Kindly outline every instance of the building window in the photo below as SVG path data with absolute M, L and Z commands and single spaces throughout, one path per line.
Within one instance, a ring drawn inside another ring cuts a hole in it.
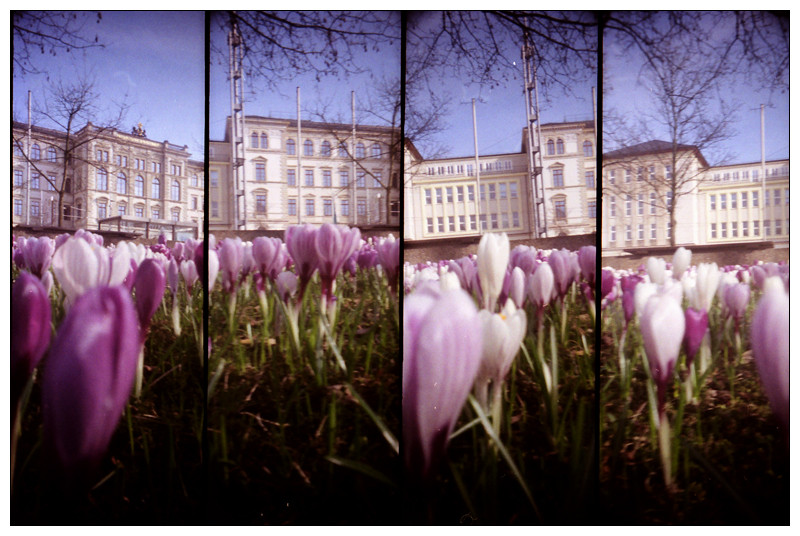
M 198 208 L 198 197 L 196 196 L 192 196 L 191 206 L 192 210 L 197 210 Z
M 399 217 L 399 213 L 400 205 L 398 200 L 394 200 L 390 202 L 390 213 L 391 217 Z
M 322 142 L 321 147 L 321 156 L 328 157 L 332 156 L 331 155 L 331 145 L 329 141 L 326 140 Z
M 731 209 L 737 209 L 737 201 L 738 197 L 736 193 L 731 193 L 731 201 L 730 203 Z
M 340 187 L 345 187 L 349 186 L 349 174 L 348 170 L 344 169 L 340 171 Z
M 262 132 L 260 137 L 261 141 L 261 148 L 263 149 L 267 149 L 269 144 L 268 142 L 268 138 L 267 134 Z
M 553 169 L 552 172 L 553 188 L 560 188 L 564 187 L 563 173 L 563 169 Z
M 759 222 L 758 220 L 754 220 L 753 223 L 753 236 L 758 236 L 760 235 Z
M 217 188 L 218 188 L 219 176 L 219 171 L 217 170 L 211 170 L 210 173 L 210 187 Z
M 178 222 L 180 218 L 180 208 L 176 208 L 171 211 L 172 219 L 173 222 Z
M 749 237 L 748 221 L 742 221 L 742 236 L 744 237 Z
M 126 177 L 124 173 L 119 173 L 117 177 L 117 193 L 122 194 L 127 194 L 127 181 Z
M 364 171 L 358 171 L 356 175 L 356 183 L 357 187 L 362 188 L 366 188 L 365 173 Z
M 313 187 L 314 185 L 314 174 L 313 169 L 308 169 L 306 170 L 305 171 L 305 180 L 304 185 L 308 187 Z
M 467 188 L 468 197 L 468 201 L 475 201 L 475 196 L 474 185 L 468 185 Z
M 432 192 L 429 188 L 424 190 L 425 196 L 425 204 L 428 205 L 432 204 Z
M 669 212 L 672 208 L 673 198 L 673 193 L 672 191 L 668 191 L 666 195 L 667 198 L 666 203 L 667 209 Z
M 652 240 L 656 240 L 657 236 L 657 228 L 655 223 L 651 223 L 650 226 L 650 239 Z
M 355 153 L 356 151 L 356 158 L 365 158 L 365 147 L 363 143 L 362 142 L 358 142 L 356 146 Z
M 448 227 L 450 232 L 455 232 L 456 228 L 455 227 L 455 217 L 453 216 L 449 216 L 448 219 Z
M 474 174 L 474 165 L 472 164 L 467 164 L 467 175 L 469 176 L 473 176 Z
M 731 236 L 734 237 L 738 237 L 738 222 L 734 221 L 732 222 L 731 223 Z
M 197 174 L 193 174 L 190 179 L 190 186 L 195 187 L 199 186 L 198 185 L 198 178 Z
M 644 213 L 644 194 L 640 193 L 639 195 L 638 193 L 637 204 L 637 214 L 639 215 L 643 215 Z
M 256 200 L 255 209 L 257 214 L 266 214 L 266 193 L 256 193 L 255 196 L 255 202 Z
M 671 179 L 672 177 L 672 166 L 670 165 L 666 165 L 665 168 L 665 175 L 666 179 Z
M 451 187 L 446 187 L 445 190 L 446 199 L 448 203 L 452 203 L 453 201 L 453 188 Z
M 631 225 L 627 224 L 625 227 L 626 233 L 626 241 L 630 242 L 631 240 L 632 242 L 632 230 Z
M 722 222 L 721 225 L 721 238 L 727 238 L 727 224 L 726 222 Z
M 588 202 L 588 217 L 592 219 L 596 219 L 597 215 L 596 214 L 596 201 L 593 200 Z
M 566 220 L 566 199 L 557 199 L 554 201 L 555 215 L 555 220 Z
M 563 140 L 559 138 L 556 142 L 556 151 L 558 155 L 564 154 L 565 150 L 564 149 L 564 144 Z
M 492 213 L 491 216 L 491 228 L 493 229 L 497 229 L 498 227 L 498 220 L 497 213 Z
M 357 215 L 362 216 L 366 215 L 366 200 L 360 199 L 357 202 Z
M 747 192 L 741 192 L 741 207 L 743 208 L 747 208 L 748 195 Z
M 45 190 L 50 191 L 56 191 L 55 184 L 56 184 L 56 180 L 55 175 L 49 175 L 49 180 L 45 179 Z
M 258 148 L 259 144 L 259 137 L 257 133 L 254 131 L 251 135 L 251 148 Z
M 625 169 L 625 183 L 630 183 L 631 181 L 631 170 L 629 169 Z
M 99 168 L 96 173 L 97 173 L 97 190 L 108 191 L 108 176 L 106 170 L 103 168 Z
M 498 188 L 499 186 L 499 199 L 506 199 L 507 197 L 507 184 L 505 183 L 499 183 Z
M 288 169 L 287 172 L 287 185 L 291 187 L 296 186 L 296 170 L 294 169 Z
M 13 148 L 13 155 L 16 156 L 23 156 L 23 152 L 21 146 L 19 142 L 15 142 Z
M 492 183 L 488 185 L 489 191 L 489 199 L 492 200 L 496 199 L 496 187 L 495 183 Z
M 789 205 L 789 190 L 788 188 L 784 190 L 784 203 L 787 205 Z
M 758 191 L 752 191 L 752 205 L 754 208 L 759 206 L 759 195 Z
M 56 162 L 57 160 L 57 153 L 55 148 L 50 146 L 47 150 L 47 157 L 48 161 L 52 162 Z
M 637 168 L 637 181 L 643 181 L 644 168 L 640 166 L 640 167 Z
M 437 231 L 440 233 L 444 232 L 444 218 L 442 217 L 437 217 Z
M 472 214 L 469 219 L 470 221 L 470 229 L 473 230 L 477 230 L 477 224 L 476 215 Z
M 716 223 L 711 223 L 711 238 L 716 239 L 717 237 L 717 228 Z
M 443 200 L 442 193 L 442 188 L 435 188 L 436 198 L 436 203 L 438 204 L 442 204 Z
M 651 192 L 650 195 L 650 209 L 649 211 L 651 215 L 655 215 L 656 203 L 656 196 L 655 192 Z
M 782 220 L 777 218 L 775 220 L 775 235 L 781 235 L 782 233 Z
M 593 147 L 591 142 L 587 140 L 583 142 L 583 149 L 584 157 L 589 157 L 593 156 Z
M 315 214 L 315 200 L 313 199 L 306 199 L 305 201 L 305 205 L 306 209 L 305 212 L 306 216 L 314 216 Z
M 616 242 L 616 226 L 612 225 L 610 228 L 610 242 Z
M 144 216 L 144 207 L 140 205 L 134 207 L 134 213 L 136 217 L 143 218 Z
M 219 218 L 219 205 L 218 201 L 212 200 L 211 203 L 211 217 L 214 218 Z
M 346 143 L 347 142 L 341 141 L 338 147 L 338 157 L 343 158 L 344 158 L 348 157 L 348 153 Z
M 161 165 L 161 163 L 156 162 L 152 162 L 152 172 L 160 173 L 162 168 Z
M 296 216 L 297 214 L 297 200 L 295 199 L 288 199 L 288 215 L 292 216 Z
M 160 209 L 159 207 L 155 207 L 151 209 L 153 219 L 160 219 Z
M 547 155 L 554 155 L 555 153 L 555 145 L 553 140 L 550 138 L 547 142 Z
M 616 170 L 612 170 L 614 169 L 610 170 L 609 171 L 608 177 L 610 185 L 611 184 L 615 184 L 616 176 Z
M 323 212 L 324 216 L 332 216 L 333 210 L 333 204 L 332 199 L 323 199 Z
M 376 170 L 372 172 L 373 178 L 372 184 L 373 183 L 373 188 L 380 188 L 383 186 L 382 177 L 382 171 L 380 170 Z
M 780 205 L 781 192 L 779 189 L 775 189 L 774 191 L 773 189 L 774 201 L 774 206 L 777 206 L 776 207 Z M 780 234 L 778 231 L 778 225 L 776 222 L 776 234 Z
M 625 215 L 627 216 L 631 216 L 631 214 L 632 200 L 631 195 L 627 195 L 627 197 L 625 203 Z
M 41 153 L 40 148 L 38 144 L 33 144 L 31 148 L 31 159 L 34 160 L 38 160 L 42 157 L 40 155 Z
M 118 215 L 121 216 L 125 216 L 126 214 L 126 204 L 124 203 L 118 203 L 118 207 L 117 205 L 118 211 Z
M 180 201 L 180 185 L 178 180 L 174 180 L 172 181 L 171 192 L 171 199 L 174 201 Z
M 502 213 L 501 214 L 501 226 L 504 230 L 505 229 L 509 228 L 509 217 L 508 213 L 504 212 Z
M 14 185 L 15 187 L 19 187 L 23 186 L 23 171 L 21 170 L 14 170 Z
M 171 174 L 176 176 L 180 176 L 181 174 L 181 166 L 179 165 L 174 165 L 174 163 L 171 167 Z
M 644 225 L 640 223 L 639 225 L 638 223 L 638 239 L 639 241 L 643 241 L 644 239 Z
M 340 204 L 341 212 L 343 216 L 349 216 L 350 214 L 349 204 L 349 200 L 345 199 L 341 199 Z
M 514 211 L 513 213 L 512 211 L 512 223 L 513 227 L 520 227 L 520 222 L 519 213 L 518 211 Z
M 611 195 L 609 198 L 609 208 L 611 218 L 616 216 L 616 209 L 615 196 Z
M 371 147 L 371 156 L 374 158 L 380 158 L 381 156 L 381 149 L 380 144 L 376 142 Z
M 427 232 L 429 233 L 433 233 L 434 231 L 433 219 L 432 217 L 428 217 L 427 220 Z
M 511 199 L 516 199 L 518 196 L 518 185 L 516 182 L 513 182 L 509 183 L 509 194 Z
M 304 156 L 313 156 L 313 143 L 312 141 L 307 139 L 304 143 Z
M 485 201 L 486 199 L 485 184 L 481 184 L 480 187 L 480 199 L 481 201 Z
M 295 155 L 296 153 L 296 145 L 294 140 L 290 138 L 286 142 L 286 151 L 288 155 Z
M 322 186 L 325 187 L 331 187 L 332 185 L 332 171 L 327 169 L 322 171 L 323 176 L 322 179 Z
M 650 182 L 655 181 L 655 166 L 651 165 L 649 168 L 649 180 L 652 181 Z
M 22 216 L 22 199 L 20 199 L 16 198 L 15 200 L 14 198 L 14 215 L 21 216 Z
M 585 172 L 585 183 L 587 188 L 594 189 L 595 187 L 595 181 L 594 170 L 589 170 Z
M 151 197 L 156 199 L 160 198 L 160 182 L 158 178 L 154 178 L 152 184 L 151 193 Z
M 256 181 L 261 182 L 266 182 L 266 169 L 265 162 L 261 161 L 255 162 L 255 175 Z
M 713 194 L 709 196 L 710 208 L 711 211 L 715 211 L 716 209 L 716 195 Z
M 102 202 L 98 202 L 98 217 L 99 219 L 103 219 L 107 217 L 107 203 L 104 201 L 100 201 Z M 37 206 L 37 213 L 38 211 L 38 202 L 36 202 Z M 32 208 L 32 213 L 33 211 L 33 206 Z

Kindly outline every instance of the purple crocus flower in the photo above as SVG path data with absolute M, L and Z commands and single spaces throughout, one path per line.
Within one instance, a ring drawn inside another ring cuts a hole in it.
M 333 296 L 333 284 L 337 275 L 347 260 L 360 246 L 361 234 L 359 228 L 350 228 L 326 223 L 319 228 L 315 236 L 315 248 L 317 256 L 317 264 L 320 277 L 321 290 L 323 301 Z
M 241 239 L 237 238 L 225 238 L 220 244 L 217 252 L 219 257 L 219 265 L 222 276 L 222 280 L 223 290 L 229 294 L 234 293 L 238 287 L 239 275 L 242 268 L 244 249 Z
M 44 372 L 42 386 L 42 400 L 44 448 L 65 484 L 75 486 L 88 485 L 104 454 L 130 394 L 136 370 L 139 351 L 139 327 L 136 311 L 128 291 L 120 286 L 92 288 L 76 300 L 61 325 L 51 348 Z
M 252 244 L 252 255 L 255 262 L 255 269 L 259 271 L 263 279 L 273 280 L 284 268 L 286 254 L 282 247 L 282 241 L 278 238 L 261 236 L 254 239 Z
M 46 289 L 38 277 L 23 271 L 13 285 L 11 300 L 11 378 L 12 400 L 15 403 L 21 394 L 28 379 L 42 358 L 50 342 L 51 328 L 51 308 Z
M 691 307 L 685 310 L 685 332 L 683 341 L 687 356 L 687 366 L 691 365 L 698 350 L 708 329 L 708 313 L 704 310 L 699 310 Z
M 378 263 L 378 252 L 370 245 L 366 245 L 355 253 L 355 263 L 358 268 L 365 269 L 374 268 Z
M 474 382 L 481 363 L 482 349 L 482 324 L 473 301 L 463 289 L 455 289 L 440 293 L 429 287 L 405 297 L 403 311 L 403 431 L 406 466 L 417 475 L 427 478 L 443 455 L 451 433 Z
M 520 267 L 527 277 L 529 275 L 536 269 L 536 254 L 537 250 L 532 246 L 518 245 L 511 250 L 509 261 L 509 265 L 512 267 Z
M 375 247 L 377 252 L 378 262 L 385 272 L 392 292 L 396 292 L 398 282 L 400 259 L 400 253 L 399 251 L 400 241 L 395 239 L 391 233 L 388 237 L 379 239 Z
M 179 269 L 184 280 L 187 296 L 191 296 L 193 286 L 199 276 L 194 260 L 185 260 L 180 263 Z
M 509 296 L 515 304 L 517 308 L 523 308 L 527 290 L 526 286 L 527 281 L 525 273 L 522 268 L 518 266 L 513 268 L 511 274 L 508 294 Z
M 728 284 L 724 290 L 724 298 L 725 304 L 730 315 L 735 319 L 737 326 L 739 322 L 743 317 L 749 302 L 750 294 L 750 288 L 748 284 L 742 283 Z
M 635 312 L 635 290 L 637 285 L 643 281 L 642 277 L 638 275 L 630 275 L 622 278 L 621 280 L 622 298 L 622 302 L 626 326 L 630 321 L 632 319 Z
M 790 409 L 789 398 L 789 335 L 790 331 L 789 318 L 789 295 L 784 289 L 783 282 L 774 277 L 766 280 L 764 286 L 764 293 L 757 306 L 752 320 L 751 333 L 751 341 L 754 357 L 764 389 L 769 399 L 770 405 L 783 424 L 788 430 Z
M 141 329 L 141 336 L 143 341 L 149 328 L 153 315 L 160 304 L 165 290 L 166 284 L 164 271 L 159 261 L 153 258 L 148 258 L 143 261 L 138 268 L 136 274 L 136 279 L 134 283 L 134 289 L 136 296 L 136 309 Z
M 582 275 L 592 289 L 595 287 L 596 269 L 596 246 L 582 246 L 578 253 L 578 261 Z
M 296 272 L 299 280 L 299 298 L 301 301 L 307 285 L 317 268 L 318 256 L 316 249 L 316 243 L 317 227 L 310 224 L 303 224 L 290 226 L 286 229 L 284 242 L 296 268 Z
M 24 268 L 26 269 L 41 279 L 50 266 L 53 255 L 55 251 L 55 240 L 45 236 L 38 238 L 30 238 L 25 241 L 24 246 L 20 248 Z
M 613 270 L 607 269 L 602 269 L 601 272 L 601 300 L 606 298 L 613 290 L 616 282 L 616 278 L 614 274 Z
M 574 282 L 574 267 L 570 252 L 566 250 L 553 250 L 548 259 L 548 263 L 553 273 L 554 279 L 554 285 L 557 295 L 561 300 L 567 294 L 569 287 Z

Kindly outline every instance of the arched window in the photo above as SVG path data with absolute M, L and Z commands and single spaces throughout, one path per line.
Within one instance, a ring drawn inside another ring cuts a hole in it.
M 258 148 L 259 144 L 259 137 L 257 133 L 254 131 L 251 135 L 251 148 Z
M 180 217 L 180 208 L 173 208 L 171 213 L 172 215 L 172 221 L 177 222 L 179 221 Z
M 338 147 L 338 156 L 342 158 L 346 158 L 348 156 L 347 151 L 347 147 L 345 142 L 340 142 L 339 146 Z
M 547 155 L 554 155 L 555 153 L 555 145 L 553 140 L 550 138 L 547 142 Z
M 322 142 L 321 149 L 321 155 L 326 157 L 330 157 L 331 155 L 331 146 L 330 142 L 326 140 Z
M 139 196 L 143 196 L 144 194 L 144 178 L 140 175 L 138 175 L 135 180 L 135 195 Z
M 57 158 L 57 153 L 55 148 L 53 147 L 49 147 L 47 151 L 47 155 L 48 161 L 52 162 L 56 162 Z
M 123 202 L 119 202 L 117 206 L 118 210 L 118 215 L 121 216 L 125 216 L 127 207 L 126 203 Z
M 296 153 L 296 145 L 294 140 L 289 138 L 286 142 L 286 151 L 288 155 L 295 155 Z
M 261 135 L 261 148 L 266 149 L 268 148 L 268 138 L 267 134 L 262 132 Z
M 371 156 L 374 158 L 380 158 L 381 154 L 381 148 L 379 143 L 374 143 L 371 147 Z
M 557 154 L 564 154 L 564 144 L 563 140 L 559 138 L 556 142 L 556 148 Z
M 99 168 L 97 171 L 97 189 L 105 191 L 108 190 L 108 176 L 106 170 L 103 168 Z
M 180 185 L 178 180 L 174 180 L 172 181 L 171 192 L 171 199 L 174 201 L 180 201 Z
M 122 194 L 127 194 L 127 181 L 126 177 L 124 173 L 120 172 L 117 177 L 117 193 Z
M 587 140 L 588 141 L 584 141 L 583 146 L 583 152 L 585 157 L 591 157 L 593 154 L 593 147 L 591 142 Z
M 365 147 L 363 143 L 359 142 L 356 146 L 356 158 L 364 158 L 365 156 Z
M 33 144 L 31 148 L 31 159 L 34 160 L 39 160 L 40 158 L 40 148 L 38 144 Z
M 304 143 L 304 156 L 313 156 L 313 143 L 312 141 L 307 139 Z
M 152 184 L 151 193 L 151 197 L 156 198 L 160 198 L 160 182 L 158 178 L 154 178 Z

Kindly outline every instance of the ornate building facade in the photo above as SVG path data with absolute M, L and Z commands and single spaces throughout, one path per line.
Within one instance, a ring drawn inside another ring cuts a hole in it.
M 48 226 L 70 229 L 83 228 L 90 229 L 111 228 L 151 234 L 178 226 L 192 230 L 195 236 L 202 236 L 204 212 L 204 162 L 191 160 L 187 147 L 148 139 L 140 125 L 128 134 L 115 129 L 100 129 L 90 123 L 68 136 L 64 132 L 33 126 L 28 137 L 27 125 L 14 122 L 13 127 L 13 145 L 12 220 L 15 225 Z

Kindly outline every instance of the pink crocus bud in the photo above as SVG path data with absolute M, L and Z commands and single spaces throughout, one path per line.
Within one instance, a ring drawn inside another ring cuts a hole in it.
M 693 306 L 697 309 L 710 310 L 714 298 L 721 279 L 722 275 L 716 263 L 701 263 L 697 268 L 695 289 Z
M 213 290 L 220 268 L 220 263 L 218 254 L 216 250 L 208 249 L 207 270 L 207 286 L 209 294 Z M 202 261 L 202 251 L 200 254 L 200 261 Z M 202 265 L 195 263 L 198 267 Z M 196 259 L 198 254 L 196 250 Z
M 222 280 L 223 290 L 229 294 L 235 292 L 238 287 L 238 281 L 240 272 L 242 268 L 243 252 L 243 243 L 239 237 L 223 239 L 217 252 L 219 256 L 219 265 L 222 276 Z
M 319 228 L 314 238 L 314 250 L 316 251 L 317 263 L 320 279 L 320 283 L 323 300 L 333 295 L 333 284 L 339 272 L 347 260 L 360 246 L 361 234 L 359 228 L 349 228 L 345 226 L 326 223 Z
M 378 262 L 385 272 L 392 291 L 396 291 L 398 282 L 400 259 L 400 241 L 395 239 L 391 233 L 388 237 L 379 239 L 375 247 L 377 252 L 377 256 Z
M 658 388 L 659 415 L 663 413 L 667 385 L 672 377 L 679 353 L 685 330 L 685 318 L 680 304 L 669 295 L 653 294 L 648 300 L 641 315 L 640 322 L 642 337 L 652 376 Z
M 750 288 L 748 284 L 743 283 L 727 284 L 724 290 L 724 300 L 728 313 L 736 320 L 737 324 L 743 318 L 749 302 L 750 294 Z
M 672 261 L 672 271 L 674 279 L 680 280 L 690 265 L 692 252 L 690 250 L 680 246 L 674 253 Z
M 55 251 L 55 241 L 47 236 L 37 238 L 30 238 L 25 241 L 24 246 L 20 249 L 22 256 L 22 260 L 26 269 L 41 279 L 50 266 L 53 255 Z
M 134 289 L 136 296 L 136 309 L 141 329 L 142 342 L 144 339 L 149 329 L 150 323 L 155 312 L 162 300 L 166 285 L 164 270 L 159 262 L 152 258 L 148 258 L 141 263 L 137 271 L 134 285 Z
M 524 307 L 524 302 L 526 295 L 526 277 L 524 271 L 519 267 L 514 267 L 511 273 L 509 292 L 509 296 L 518 309 Z
M 601 300 L 606 298 L 614 289 L 616 282 L 616 278 L 614 274 L 613 270 L 607 269 L 602 269 L 601 272 Z
M 578 253 L 578 261 L 582 275 L 592 289 L 595 287 L 596 269 L 596 246 L 582 246 Z
M 11 345 L 10 349 L 12 402 L 15 403 L 21 394 L 28 379 L 42 358 L 50 343 L 51 329 L 51 308 L 47 291 L 38 277 L 23 271 L 14 283 L 11 296 Z
M 571 284 L 574 282 L 575 271 L 570 251 L 565 250 L 553 250 L 548 258 L 547 262 L 552 270 L 554 278 L 554 285 L 555 291 L 559 299 L 563 299 L 567 293 Z
M 173 257 L 169 262 L 167 266 L 166 275 L 167 283 L 173 296 L 177 294 L 179 286 L 179 265 L 177 260 Z
M 519 245 L 514 248 L 511 251 L 509 259 L 509 265 L 512 267 L 520 267 L 527 277 L 529 275 L 536 269 L 536 250 L 533 246 Z
M 553 271 L 548 261 L 539 265 L 538 267 L 528 279 L 528 298 L 540 310 L 550 302 L 554 294 L 554 289 L 555 281 Z
M 752 319 L 751 332 L 751 343 L 754 357 L 761 380 L 773 411 L 788 430 L 790 410 L 789 397 L 789 335 L 790 331 L 789 316 L 789 297 L 780 278 L 771 277 L 764 281 L 764 293 L 759 301 Z
M 53 256 L 52 265 L 55 276 L 66 296 L 68 303 L 72 303 L 80 295 L 89 289 L 99 286 L 115 286 L 121 284 L 129 273 L 131 267 L 129 250 L 125 248 L 116 249 L 112 256 L 107 249 L 90 240 L 77 237 L 77 232 L 75 237 L 71 237 L 56 250 Z
M 480 401 L 486 407 L 485 390 L 481 389 L 491 381 L 499 386 L 506 377 L 519 350 L 526 333 L 527 319 L 524 310 L 516 308 L 512 301 L 507 301 L 502 314 L 492 313 L 486 310 L 481 310 L 479 314 L 483 327 L 483 340 L 481 364 L 476 380 Z
M 641 276 L 633 274 L 622 278 L 620 282 L 622 293 L 622 303 L 626 326 L 632 319 L 635 312 L 635 297 L 636 287 L 644 280 Z
M 128 291 L 121 286 L 93 288 L 77 298 L 61 325 L 51 348 L 44 372 L 42 386 L 42 402 L 44 447 L 58 474 L 67 485 L 79 486 L 89 484 L 105 452 L 129 397 L 135 375 L 139 351 L 139 328 L 136 311 Z
M 180 263 L 184 258 L 184 252 L 185 246 L 184 242 L 175 242 L 171 250 L 171 258 L 175 260 Z
M 300 300 L 304 294 L 306 286 L 317 269 L 318 257 L 316 249 L 316 241 L 317 227 L 310 224 L 288 226 L 287 230 L 286 228 L 284 241 L 287 247 L 289 254 L 294 262 L 299 280 Z
M 180 271 L 184 281 L 187 295 L 191 295 L 193 286 L 199 276 L 195 263 L 191 260 L 185 260 L 180 263 Z
M 683 341 L 687 357 L 687 366 L 691 365 L 698 350 L 708 329 L 708 312 L 690 307 L 685 312 L 685 332 Z
M 764 281 L 766 280 L 767 276 L 766 270 L 760 265 L 756 265 L 751 267 L 752 278 L 755 286 L 760 290 L 763 290 Z
M 506 233 L 486 233 L 481 239 L 478 246 L 478 257 L 477 262 L 479 279 L 483 295 L 484 308 L 493 312 L 501 293 L 510 255 L 510 245 Z
M 403 400 L 403 432 L 406 467 L 416 475 L 426 478 L 443 456 L 451 433 L 471 389 L 481 363 L 482 347 L 482 325 L 472 298 L 464 290 L 456 289 L 441 293 L 429 289 L 415 292 L 405 298 L 403 309 Z
M 282 248 L 282 240 L 275 238 L 262 236 L 254 238 L 252 248 L 252 255 L 255 262 L 255 267 L 261 274 L 264 279 L 272 280 L 284 269 L 285 259 Z
M 276 291 L 283 302 L 288 304 L 290 299 L 293 297 L 297 290 L 298 280 L 297 276 L 293 272 L 286 271 L 279 273 L 275 280 Z

